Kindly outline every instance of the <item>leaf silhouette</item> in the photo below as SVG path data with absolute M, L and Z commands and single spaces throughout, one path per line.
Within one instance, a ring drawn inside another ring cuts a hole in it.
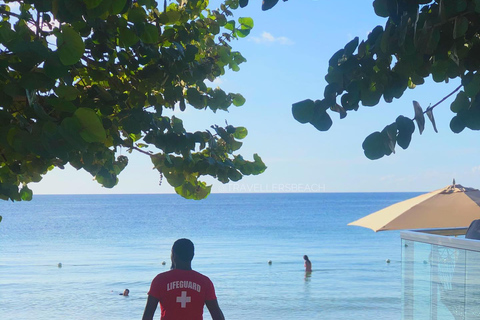
M 278 1 L 279 0 L 263 0 L 262 5 L 262 10 L 265 11 L 270 9 L 276 5 Z
M 423 112 L 423 111 L 420 105 L 417 101 L 413 101 L 413 103 L 415 114 L 415 119 L 417 123 L 417 125 L 419 129 L 420 135 L 423 132 L 425 124 L 425 118 Z
M 433 110 L 431 108 L 427 108 L 427 109 L 426 113 L 433 126 L 435 132 L 438 133 L 438 132 L 435 121 L 433 113 Z

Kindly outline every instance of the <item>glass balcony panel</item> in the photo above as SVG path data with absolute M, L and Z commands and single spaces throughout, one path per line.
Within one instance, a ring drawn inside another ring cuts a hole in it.
M 441 235 L 435 229 L 436 234 L 429 234 L 424 230 L 420 232 L 402 232 L 402 301 L 403 305 L 402 312 L 402 319 L 407 320 L 467 320 L 480 319 L 480 241 Z
M 466 274 L 465 283 L 466 281 L 465 292 L 465 320 L 476 320 L 480 319 L 480 252 L 470 251 L 466 251 L 466 261 L 465 266 Z

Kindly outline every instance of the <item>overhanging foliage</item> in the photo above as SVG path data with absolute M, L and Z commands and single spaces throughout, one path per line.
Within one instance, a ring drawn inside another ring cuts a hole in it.
M 254 154 L 254 161 L 248 161 L 236 153 L 248 132 L 244 127 L 212 125 L 211 130 L 189 132 L 179 117 L 164 115 L 165 110 L 183 111 L 192 107 L 199 110 L 224 111 L 232 105 L 241 106 L 246 101 L 241 95 L 210 87 L 207 83 L 224 74 L 227 68 L 237 71 L 245 59 L 239 52 L 233 51 L 229 44 L 230 40 L 248 36 L 254 22 L 249 18 L 232 19 L 232 10 L 239 6 L 239 0 L 227 0 L 216 10 L 208 9 L 208 0 L 164 1 L 160 8 L 155 0 L 49 0 L 7 1 L 0 8 L 0 137 L 0 199 L 31 200 L 32 192 L 26 184 L 40 181 L 43 175 L 55 167 L 62 168 L 68 164 L 91 173 L 99 183 L 110 189 L 117 184 L 118 176 L 128 163 L 126 155 L 116 156 L 119 149 L 143 153 L 150 157 L 154 166 L 179 195 L 193 199 L 202 199 L 208 195 L 211 187 L 200 180 L 201 176 L 209 175 L 224 183 L 240 180 L 244 175 L 259 174 L 266 168 L 260 157 Z
M 378 159 L 395 151 L 396 144 L 405 149 L 409 146 L 416 123 L 421 134 L 425 127 L 425 113 L 436 131 L 433 109 L 453 93 L 457 97 L 450 107 L 453 114 L 450 124 L 451 131 L 458 133 L 465 129 L 480 130 L 480 0 L 374 0 L 373 5 L 376 15 L 388 18 L 385 27 L 378 26 L 373 29 L 366 40 L 360 42 L 357 37 L 333 55 L 329 62 L 328 72 L 325 78 L 328 84 L 325 88 L 323 98 L 315 101 L 309 99 L 293 104 L 292 109 L 294 118 L 302 123 L 309 123 L 322 132 L 328 130 L 332 126 L 331 112 L 338 112 L 343 119 L 350 111 L 358 111 L 361 106 L 376 106 L 382 98 L 387 103 L 400 98 L 407 88 L 413 88 L 424 83 L 425 79 L 431 76 L 435 82 L 447 82 L 451 79 L 460 78 L 462 84 L 438 102 L 424 111 L 417 102 L 413 102 L 415 115 L 412 119 L 401 116 L 382 130 L 373 133 L 367 137 L 363 143 L 364 154 L 370 159 Z

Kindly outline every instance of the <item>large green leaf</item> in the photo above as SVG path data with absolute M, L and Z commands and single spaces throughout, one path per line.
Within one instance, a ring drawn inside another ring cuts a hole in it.
M 377 15 L 381 17 L 388 17 L 389 15 L 389 8 L 388 10 L 389 3 L 392 0 L 374 0 L 373 3 L 374 10 Z
M 141 7 L 139 6 L 135 6 L 129 10 L 128 13 L 128 19 L 130 22 L 137 23 L 144 23 L 147 16 L 145 10 Z
M 410 119 L 403 116 L 399 116 L 396 120 L 397 130 L 398 128 L 398 133 L 396 141 L 400 147 L 404 149 L 408 148 L 409 145 L 411 141 L 412 135 L 415 130 L 415 126 L 413 120 Z
M 200 200 L 204 199 L 210 194 L 211 190 L 211 186 L 207 186 L 204 182 L 198 181 L 194 185 L 190 182 L 186 181 L 186 182 L 182 184 L 182 185 L 175 188 L 175 191 L 180 195 L 185 198 L 195 200 Z
M 347 56 L 351 56 L 354 52 L 358 46 L 359 42 L 359 38 L 357 37 L 355 37 L 355 38 L 345 45 L 344 50 L 344 54 Z
M 87 9 L 92 9 L 96 7 L 101 4 L 103 0 L 83 0 L 83 1 L 86 5 Z
M 363 105 L 366 106 L 374 106 L 378 104 L 381 98 L 383 92 L 383 86 L 381 83 L 375 82 L 371 82 L 369 83 L 364 81 L 361 88 L 360 95 L 360 101 L 361 99 Z
M 296 103 L 292 105 L 292 113 L 294 118 L 299 122 L 305 124 L 303 123 L 308 123 L 313 117 L 314 111 L 314 107 L 315 105 L 313 100 L 309 99 L 308 99 Z
M 233 134 L 236 139 L 244 139 L 248 134 L 248 130 L 244 127 L 236 127 L 235 130 L 234 134 Z
M 227 30 L 234 31 L 235 29 L 235 22 L 236 24 L 235 20 L 231 20 L 227 22 L 224 26 Z
M 248 17 L 240 17 L 238 20 L 238 21 L 241 25 L 241 29 L 249 30 L 253 28 L 254 26 L 254 22 L 252 18 Z
M 55 52 L 49 56 L 45 62 L 44 66 L 43 67 L 46 77 L 47 76 L 53 79 L 57 79 L 67 75 L 68 73 L 68 66 L 65 66 L 61 61 L 59 57 L 58 52 Z
M 236 107 L 241 106 L 245 104 L 246 100 L 241 94 L 232 94 L 231 92 L 230 96 L 232 97 L 232 102 Z
M 180 186 L 185 182 L 185 178 L 183 174 L 184 173 L 177 173 L 176 171 L 172 170 L 173 171 L 164 170 L 163 173 L 168 182 L 172 187 L 176 188 Z
M 467 95 L 464 91 L 460 91 L 457 95 L 456 98 L 451 104 L 450 108 L 452 112 L 457 113 L 462 112 L 460 111 L 467 110 L 470 106 L 470 101 Z
M 442 82 L 446 80 L 447 78 L 447 74 L 449 66 L 449 61 L 445 60 L 439 60 L 434 62 L 431 69 L 432 77 L 435 82 Z
M 108 188 L 112 188 L 118 183 L 118 179 L 116 175 L 113 173 L 104 168 L 102 168 L 95 176 L 96 181 L 105 187 Z
M 111 5 L 111 9 L 110 9 L 112 14 L 118 14 L 122 12 L 127 3 L 127 0 L 114 0 L 116 1 L 112 1 Z
M 386 150 L 385 155 L 390 155 L 391 153 L 395 153 L 395 147 L 397 139 L 397 125 L 395 122 L 385 127 L 381 132 L 384 138 L 384 142 L 386 146 Z
M 28 186 L 23 186 L 21 190 L 20 191 L 20 196 L 23 201 L 28 201 L 32 200 L 33 194 L 32 190 L 27 187 Z
M 255 153 L 253 156 L 254 160 L 253 167 L 253 174 L 256 175 L 263 173 L 266 169 L 267 168 L 265 164 L 259 155 Z
M 475 0 L 473 1 L 475 5 L 475 11 L 476 13 L 480 13 L 480 0 Z
M 83 55 L 85 51 L 85 45 L 82 38 L 76 30 L 66 24 L 61 27 L 61 32 L 57 34 L 57 51 L 59 55 L 60 61 L 65 65 L 72 65 L 76 63 L 80 60 Z
M 54 97 L 46 99 L 47 104 L 49 107 L 53 107 L 56 110 L 61 112 L 65 112 L 73 114 L 77 109 L 75 105 L 72 102 L 65 99 Z
M 59 128 L 59 132 L 64 139 L 74 148 L 82 149 L 85 148 L 86 144 L 85 140 L 81 137 L 80 133 L 82 129 L 82 126 L 78 118 L 74 117 L 67 117 L 63 119 Z
M 249 29 L 237 29 L 236 31 L 236 35 L 241 38 L 243 38 L 249 35 L 251 30 Z M 235 69 L 238 69 L 233 71 L 237 71 L 240 69 L 236 68 Z M 231 68 L 233 69 L 235 68 Z
M 270 9 L 275 6 L 278 2 L 278 0 L 263 0 L 262 5 L 262 10 L 265 11 Z
M 146 23 L 144 31 L 142 34 L 140 38 L 144 43 L 153 44 L 158 42 L 159 38 L 159 33 L 158 28 L 154 25 Z
M 134 31 L 130 28 L 125 26 L 126 27 L 123 27 L 119 28 L 119 40 L 124 47 L 130 47 L 137 43 L 139 40 L 139 38 Z
M 189 103 L 190 104 L 194 107 L 198 109 L 202 109 L 206 107 L 207 105 L 207 98 L 200 93 L 196 88 L 188 88 L 187 91 L 187 99 Z
M 73 86 L 60 85 L 54 90 L 58 97 L 62 98 L 68 101 L 71 101 L 76 99 L 80 93 L 77 89 Z
M 321 131 L 325 131 L 329 130 L 333 123 L 332 119 L 331 118 L 327 112 L 320 109 L 317 109 L 309 122 L 318 130 Z
M 362 144 L 362 147 L 364 151 L 365 156 L 371 160 L 374 160 L 382 158 L 385 154 L 385 148 L 384 137 L 379 131 L 373 133 L 366 137 L 366 138 Z
M 465 76 L 462 80 L 462 84 L 464 85 L 464 90 L 468 97 L 472 98 L 475 97 L 480 90 L 480 72 L 479 74 L 478 72 L 474 74 L 470 73 Z
M 450 127 L 453 133 L 459 133 L 461 132 L 465 129 L 466 125 L 464 121 L 457 115 L 452 118 L 450 122 Z
M 185 131 L 182 120 L 174 116 L 172 118 L 172 126 L 173 132 L 177 133 L 178 134 L 184 133 Z
M 24 75 L 20 81 L 20 85 L 24 88 L 28 90 L 36 90 L 36 89 L 44 91 L 45 90 L 49 90 L 53 87 L 55 83 L 52 79 L 48 77 L 42 72 L 25 72 Z
M 453 34 L 453 38 L 456 39 L 464 36 L 467 30 L 468 30 L 469 20 L 463 16 L 460 16 L 455 19 Z
M 95 142 L 105 142 L 106 138 L 106 133 L 104 128 L 100 119 L 97 115 L 94 110 L 87 108 L 80 108 L 75 111 L 74 115 L 79 121 L 82 127 L 80 134 L 85 141 L 90 143 Z
M 465 115 L 463 118 L 464 122 L 466 126 L 467 127 L 472 130 L 480 130 L 480 109 L 476 108 L 470 108 L 466 113 L 465 111 Z M 458 115 L 462 115 L 461 113 Z

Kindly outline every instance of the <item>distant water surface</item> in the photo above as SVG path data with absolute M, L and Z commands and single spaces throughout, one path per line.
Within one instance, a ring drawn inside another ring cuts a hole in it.
M 296 194 L 213 194 L 203 201 L 185 200 L 176 195 L 107 195 L 35 196 L 33 201 L 16 203 L 0 202 L 0 210 L 3 220 L 0 224 L 0 320 L 24 319 L 30 320 L 99 319 L 125 320 L 141 319 L 150 282 L 156 274 L 168 270 L 170 265 L 170 249 L 174 240 L 184 237 L 192 239 L 196 246 L 193 268 L 211 277 L 215 285 L 220 306 L 228 320 L 281 319 L 366 319 L 401 320 L 401 242 L 397 231 L 375 233 L 368 229 L 346 225 L 350 222 L 394 203 L 418 195 L 418 193 L 334 193 Z M 311 276 L 305 276 L 302 256 L 308 254 L 314 267 Z M 129 298 L 118 295 L 126 288 L 131 289 Z M 207 310 L 203 318 L 211 319 Z M 158 310 L 155 318 L 161 318 Z

